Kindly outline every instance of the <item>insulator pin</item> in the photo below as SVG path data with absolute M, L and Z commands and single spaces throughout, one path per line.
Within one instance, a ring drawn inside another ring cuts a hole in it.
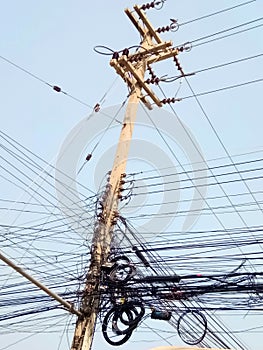
M 157 28 L 156 32 L 159 33 L 169 31 L 171 30 L 171 27 L 169 26 L 165 26 L 167 27 L 161 27 Z
M 178 100 L 177 99 L 173 97 L 174 98 L 170 98 L 164 99 L 160 102 L 163 104 L 169 104 L 174 103 Z

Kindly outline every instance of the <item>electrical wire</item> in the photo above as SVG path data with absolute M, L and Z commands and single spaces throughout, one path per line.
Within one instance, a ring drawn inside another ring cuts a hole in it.
M 256 1 L 257 0 L 252 0 L 248 1 L 238 4 L 234 6 L 230 7 L 214 12 L 207 15 L 204 15 L 200 17 L 189 20 L 179 24 L 181 26 L 188 24 L 205 19 L 225 12 L 230 11 L 237 8 L 250 4 Z
M 263 17 L 260 17 L 253 20 L 246 22 L 240 24 L 223 30 L 207 35 L 201 37 L 190 41 L 193 46 L 193 47 L 199 45 L 201 44 L 194 44 L 197 42 L 202 41 L 221 34 L 246 26 L 250 24 L 258 22 L 263 20 Z M 256 28 L 257 27 L 253 27 L 251 28 L 245 30 L 247 30 Z M 236 34 L 241 32 L 236 32 L 238 33 L 233 33 Z M 179 46 L 184 46 L 182 45 L 176 45 Z M 259 25 L 262 26 L 262 25 L 263 24 Z M 231 35 L 233 35 L 232 33 Z
M 258 58 L 263 56 L 263 54 L 261 53 L 259 54 L 231 61 L 220 64 L 215 65 L 201 69 L 200 69 L 188 74 L 187 75 L 191 76 L 208 71 L 216 69 L 225 67 L 231 65 L 247 61 Z M 166 77 L 160 78 L 161 83 L 162 82 L 169 83 L 173 82 L 179 78 L 182 78 L 181 74 L 180 76 L 170 77 Z M 176 92 L 175 97 L 177 97 L 177 93 Z

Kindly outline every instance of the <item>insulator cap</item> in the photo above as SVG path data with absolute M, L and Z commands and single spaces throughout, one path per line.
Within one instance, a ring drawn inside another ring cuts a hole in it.
M 125 48 L 122 53 L 124 55 L 128 57 L 129 53 L 129 49 L 127 48 Z
M 118 60 L 119 58 L 119 53 L 118 52 L 114 52 L 112 58 L 113 59 L 114 59 Z

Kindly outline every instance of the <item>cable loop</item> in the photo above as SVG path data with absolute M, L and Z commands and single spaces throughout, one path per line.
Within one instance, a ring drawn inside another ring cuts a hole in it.
M 177 331 L 179 336 L 186 344 L 191 345 L 196 345 L 200 343 L 201 343 L 205 336 L 207 331 L 207 320 L 203 313 L 193 310 L 189 310 L 180 315 L 177 324 Z M 200 326 L 199 330 L 201 334 L 197 334 L 199 333 L 191 331 L 190 321 L 196 323 Z
M 102 332 L 105 339 L 108 343 L 112 345 L 117 346 L 124 344 L 130 337 L 132 333 L 138 325 L 142 319 L 145 313 L 145 309 L 141 302 L 136 300 L 132 300 L 129 302 L 125 301 L 121 304 L 116 304 L 109 310 L 104 319 L 102 325 Z M 118 337 L 123 336 L 120 338 Z
M 118 50 L 114 50 L 106 46 L 102 45 L 98 45 L 93 48 L 93 50 L 97 53 L 102 55 L 111 56 L 112 56 L 112 59 L 114 59 L 118 60 L 120 55 L 125 55 L 128 57 L 130 50 L 135 48 L 136 50 L 141 49 L 145 50 L 147 49 L 142 46 L 138 45 L 134 45 L 127 48 L 127 47 L 123 49 L 116 51 Z M 139 53 L 138 54 L 139 56 Z
M 114 54 L 114 51 L 110 48 L 102 45 L 98 45 L 94 47 L 93 50 L 97 53 L 101 54 L 102 55 L 110 55 Z M 104 51 L 102 51 L 99 49 L 104 49 L 111 52 L 108 53 Z

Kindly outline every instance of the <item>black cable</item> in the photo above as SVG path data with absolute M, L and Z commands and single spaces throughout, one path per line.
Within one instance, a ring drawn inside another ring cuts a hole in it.
M 152 183 L 148 184 L 147 187 L 158 186 L 162 186 L 166 184 L 174 184 L 189 181 L 195 180 L 206 179 L 214 178 L 215 175 L 206 175 L 204 176 L 197 176 L 193 178 L 189 177 L 182 179 L 167 181 Z M 235 171 L 226 172 L 222 173 L 216 175 L 218 177 L 227 176 L 246 173 L 263 170 L 263 166 L 258 168 L 246 169 L 240 170 L 236 169 Z M 176 174 L 168 174 L 164 176 L 163 177 L 167 177 L 176 175 L 176 176 L 184 174 L 185 175 L 191 173 L 193 173 L 193 171 L 188 171 L 190 172 L 184 172 Z M 141 181 L 142 180 L 148 180 L 161 177 L 163 176 L 157 176 L 155 177 L 138 179 Z M 143 188 L 146 186 L 144 185 L 140 185 L 136 186 L 133 186 L 133 189 Z M 212 168 L 204 169 L 203 170 L 207 170 L 218 169 L 218 167 L 210 167 Z M 219 166 L 220 169 L 222 167 L 220 166 Z M 201 171 L 202 170 L 197 170 L 197 171 Z
M 210 186 L 226 184 L 231 183 L 240 182 L 244 181 L 241 179 L 237 179 L 235 180 L 230 180 L 218 182 L 217 181 L 213 183 L 205 184 L 201 184 L 197 186 L 199 187 Z M 132 196 L 137 196 L 149 194 L 154 194 L 161 193 L 165 190 L 160 189 L 162 190 L 143 192 L 132 194 Z M 196 186 L 194 183 L 193 185 L 181 187 L 180 188 L 168 189 L 165 191 L 178 191 L 184 189 L 188 189 L 195 188 Z M 248 178 L 244 179 L 247 181 L 255 180 L 259 180 L 262 179 L 262 176 L 256 176 Z M 225 195 L 228 199 L 228 195 L 225 194 Z
M 179 122 L 183 127 L 189 137 L 190 141 L 191 140 L 191 136 L 185 128 L 181 121 L 178 117 L 175 111 L 171 105 L 170 106 L 175 116 Z M 212 211 L 215 217 L 221 226 L 224 227 L 224 225 L 222 221 L 216 213 Z M 242 222 L 244 222 L 244 219 L 236 209 L 234 207 L 234 209 Z M 220 188 L 226 196 L 228 196 L 227 195 L 223 187 L 222 188 L 222 184 L 219 184 Z M 232 202 L 230 198 L 228 197 L 227 197 L 231 204 L 232 206 Z M 160 90 L 162 91 L 164 96 L 165 96 L 164 92 L 163 91 L 159 85 Z M 206 200 L 205 201 L 208 207 L 210 207 L 209 202 L 208 204 Z M 201 152 L 197 149 L 198 153 L 199 152 L 200 156 L 202 156 L 200 153 Z M 185 78 L 189 86 L 189 83 L 186 77 Z M 214 177 L 216 181 L 217 183 L 218 181 L 216 177 Z M 255 197 L 252 198 L 256 201 Z M 196 149 L 195 143 L 194 146 Z M 212 174 L 213 176 L 213 172 L 211 172 Z M 189 87 L 191 88 L 190 85 Z M 233 162 L 232 159 L 231 161 Z M 242 250 L 241 251 L 242 253 Z
M 0 129 L 1 138 L 14 148 L 22 153 L 28 160 L 32 161 L 32 158 L 29 157 L 26 153 L 27 153 L 35 158 L 39 161 L 43 162 L 46 165 L 57 171 L 62 175 L 73 181 L 77 181 L 76 180 L 70 177 L 70 176 L 54 166 L 48 162 L 46 160 L 35 153 L 28 148 L 24 146 L 6 133 L 1 130 Z M 82 189 L 85 189 L 96 195 L 96 193 L 92 191 L 88 188 L 79 182 L 77 182 L 77 185 L 82 187 Z M 42 171 L 45 170 L 42 166 L 41 168 Z M 18 148 L 19 146 L 22 150 L 22 151 Z M 33 163 L 37 164 L 36 162 Z
M 263 152 L 263 150 L 258 150 L 256 151 L 252 151 L 239 154 L 236 154 L 232 155 L 232 158 L 235 158 L 243 156 L 250 155 Z M 156 172 L 156 170 L 143 170 L 145 171 L 141 171 L 133 173 L 129 173 L 128 172 L 127 177 L 130 176 L 134 177 L 136 175 L 144 174 L 149 173 Z M 209 162 L 223 160 L 228 159 L 227 155 L 222 157 L 212 158 L 207 159 L 206 161 L 207 165 Z M 183 166 L 191 166 L 197 164 L 204 164 L 204 161 L 196 161 L 198 162 L 184 163 Z M 175 169 L 179 166 L 173 165 L 175 166 L 164 167 L 159 169 L 160 170 L 164 170 Z
M 205 118 L 209 124 L 212 130 L 223 149 L 225 153 L 229 158 L 231 162 L 237 171 L 238 171 L 237 167 L 235 165 L 234 161 L 220 137 L 218 133 L 213 125 L 210 120 L 202 105 L 196 95 L 195 98 L 195 99 L 199 106 Z M 244 184 L 246 188 L 249 192 L 256 203 L 257 203 L 257 201 L 255 197 L 251 192 L 251 190 L 246 181 L 243 181 Z M 186 81 L 192 93 L 195 95 L 195 93 L 192 88 L 187 78 L 185 78 Z M 244 218 L 236 211 L 241 220 L 241 221 L 245 223 Z M 258 203 L 258 207 L 261 211 L 263 214 L 263 211 L 260 205 Z M 243 177 L 241 173 L 239 173 L 240 179 L 243 180 Z M 229 200 L 232 205 L 232 202 L 230 198 L 229 199 Z M 263 79 L 261 79 L 262 80 L 263 82 Z

